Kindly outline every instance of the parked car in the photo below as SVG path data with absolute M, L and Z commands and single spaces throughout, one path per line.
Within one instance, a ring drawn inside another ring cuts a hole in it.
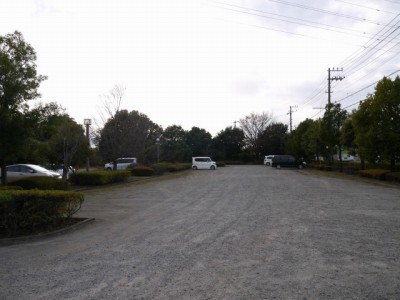
M 55 166 L 51 169 L 56 172 L 62 176 L 63 174 L 63 165 L 58 165 L 60 166 Z M 77 171 L 71 166 L 69 166 L 68 169 L 67 175 L 66 179 L 69 179 L 70 175 L 71 175 Z
M 137 159 L 135 158 L 119 158 L 117 159 L 116 160 L 116 169 L 119 170 L 123 170 L 129 167 L 133 167 L 133 166 L 137 165 Z M 107 170 L 113 170 L 113 166 L 114 166 L 113 162 L 108 162 L 110 163 L 106 163 L 104 167 Z
M 267 155 L 269 156 L 265 156 L 264 159 L 264 165 L 269 166 L 271 165 L 272 161 L 272 160 L 275 155 Z
M 342 156 L 342 160 L 343 162 L 347 162 L 354 161 L 355 160 L 354 156 L 353 156 L 349 154 L 343 154 Z M 334 159 L 338 161 L 340 160 L 340 159 L 339 155 L 334 155 Z
M 12 165 L 6 166 L 7 174 L 7 181 L 11 181 L 24 178 L 36 176 L 44 176 L 56 178 L 60 178 L 62 177 L 59 173 L 49 170 L 37 165 L 29 164 L 16 164 Z
M 213 160 L 209 157 L 192 157 L 192 168 L 193 170 L 204 169 L 208 169 L 215 170 L 217 167 L 216 162 L 212 161 Z
M 272 167 L 280 168 L 283 167 L 296 167 L 300 169 L 301 169 L 306 166 L 306 163 L 304 161 L 296 159 L 294 156 L 290 155 L 275 155 L 272 160 Z

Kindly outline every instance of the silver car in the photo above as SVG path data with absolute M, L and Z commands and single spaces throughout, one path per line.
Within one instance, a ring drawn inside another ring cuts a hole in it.
M 7 174 L 7 181 L 11 181 L 19 179 L 24 178 L 35 176 L 44 176 L 56 178 L 61 178 L 60 174 L 56 172 L 48 170 L 40 166 L 31 164 L 14 164 L 16 165 L 12 165 L 6 166 Z

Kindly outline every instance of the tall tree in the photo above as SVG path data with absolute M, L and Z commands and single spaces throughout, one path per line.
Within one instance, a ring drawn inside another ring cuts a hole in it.
M 212 138 L 211 134 L 204 129 L 201 129 L 197 127 L 192 127 L 192 129 L 191 130 L 187 132 L 186 142 L 189 147 L 192 151 L 192 156 L 198 156 L 211 155 L 211 144 Z
M 272 115 L 265 112 L 259 114 L 253 113 L 239 120 L 240 126 L 244 133 L 245 137 L 245 142 L 250 151 L 254 153 L 257 158 L 260 154 L 258 150 L 258 145 L 259 139 L 258 141 L 260 135 L 272 121 Z
M 356 136 L 356 144 L 358 144 L 360 156 L 374 163 L 379 157 L 390 162 L 392 171 L 395 169 L 396 158 L 400 157 L 400 78 L 397 76 L 393 81 L 389 78 L 384 77 L 377 85 L 374 94 L 368 96 L 366 100 L 361 103 L 358 110 L 354 114 L 353 121 L 354 129 Z
M 259 148 L 261 153 L 267 154 L 285 154 L 285 144 L 287 136 L 288 130 L 288 126 L 282 123 L 272 123 L 266 127 L 264 131 L 260 134 L 258 138 L 258 142 Z
M 299 124 L 296 129 L 289 134 L 287 146 L 287 151 L 292 154 L 307 161 L 312 160 L 315 156 L 318 157 L 320 156 L 322 149 L 322 144 L 320 140 L 320 126 L 321 120 L 306 119 Z
M 0 121 L 0 164 L 2 176 L 2 185 L 7 183 L 7 175 L 5 167 L 8 160 L 13 155 L 23 146 L 30 133 L 29 129 L 32 124 L 25 116 L 28 106 L 26 102 L 39 97 L 38 89 L 40 84 L 47 77 L 37 74 L 36 66 L 36 53 L 33 47 L 25 41 L 21 33 L 16 31 L 12 34 L 8 34 L 4 36 L 0 36 Z
M 327 104 L 324 116 L 321 121 L 321 125 L 320 138 L 323 145 L 325 146 L 324 151 L 324 156 L 329 165 L 332 161 L 332 156 L 338 149 L 340 160 L 341 156 L 342 147 L 340 137 L 340 132 L 342 127 L 344 123 L 347 118 L 347 112 L 341 109 L 341 104 L 334 104 L 330 103 L 332 104 Z
M 233 157 L 241 152 L 244 146 L 244 132 L 239 128 L 233 128 L 232 126 L 226 128 L 218 133 L 213 139 L 213 148 L 216 154 L 215 159 L 222 160 L 233 160 Z
M 143 163 L 150 160 L 149 155 L 152 155 L 147 151 L 150 147 L 155 154 L 155 147 L 158 137 L 161 136 L 162 131 L 161 127 L 151 121 L 146 115 L 136 111 L 129 112 L 126 110 L 121 110 L 115 114 L 114 118 L 109 119 L 100 133 L 99 150 L 104 159 L 115 161 L 118 157 L 137 157 L 139 162 Z
M 181 162 L 190 161 L 192 153 L 190 147 L 187 145 L 186 140 L 187 132 L 180 126 L 177 125 L 167 126 L 163 132 L 162 137 L 160 142 L 161 144 L 161 158 L 163 161 L 176 162 Z

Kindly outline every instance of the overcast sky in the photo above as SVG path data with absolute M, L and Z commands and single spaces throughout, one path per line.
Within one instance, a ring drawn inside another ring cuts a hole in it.
M 250 113 L 272 112 L 275 121 L 289 125 L 289 108 L 293 107 L 293 128 L 305 119 L 322 117 L 323 111 L 316 109 L 327 104 L 328 68 L 336 69 L 330 74 L 340 80 L 332 80 L 332 102 L 339 102 L 350 110 L 374 88 L 376 82 L 386 75 L 394 78 L 400 70 L 400 0 L 243 0 L 220 1 L 192 0 L 115 0 L 111 1 L 87 0 L 0 0 L 0 36 L 19 30 L 37 52 L 38 73 L 49 77 L 40 87 L 43 102 L 55 101 L 63 106 L 78 123 L 83 123 L 84 118 L 98 118 L 102 108 L 100 95 L 107 94 L 116 85 L 124 86 L 126 90 L 122 102 L 122 109 L 139 111 L 164 128 L 170 125 L 180 125 L 188 131 L 194 126 L 206 129 L 214 136 L 219 132 Z

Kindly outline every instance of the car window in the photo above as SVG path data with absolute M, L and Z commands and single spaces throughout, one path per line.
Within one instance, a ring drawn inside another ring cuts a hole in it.
M 20 172 L 25 173 L 34 173 L 32 168 L 31 168 L 27 166 L 20 166 Z
M 8 166 L 10 167 L 6 167 L 8 173 L 9 172 L 19 172 L 19 168 L 20 170 L 19 166 Z

